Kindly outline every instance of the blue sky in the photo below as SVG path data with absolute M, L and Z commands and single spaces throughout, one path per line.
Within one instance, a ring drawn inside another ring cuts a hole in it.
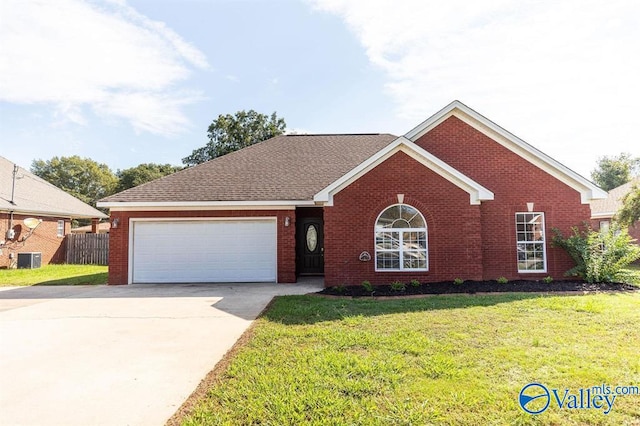
M 3 0 L 0 4 L 0 155 L 28 168 L 33 160 L 78 154 L 109 165 L 114 171 L 146 162 L 181 164 L 181 159 L 207 142 L 207 126 L 218 116 L 247 108 L 284 117 L 290 130 L 305 133 L 389 132 L 400 136 L 456 98 L 488 118 L 587 177 L 598 156 L 618 154 L 625 151 L 640 157 L 640 144 L 636 131 L 640 94 L 640 3 L 630 0 L 589 0 L 385 1 L 311 0 L 307 1 L 139 0 L 90 1 L 70 0 Z

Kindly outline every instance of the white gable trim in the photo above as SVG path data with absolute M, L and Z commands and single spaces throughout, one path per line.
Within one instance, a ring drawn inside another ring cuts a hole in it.
M 333 196 L 365 174 L 397 153 L 403 152 L 444 178 L 468 193 L 470 197 L 470 204 L 480 204 L 482 200 L 494 200 L 494 194 L 489 190 L 458 171 L 411 141 L 404 137 L 399 137 L 394 141 L 346 174 L 319 192 L 314 197 L 314 202 L 321 203 L 329 206 L 333 205 Z
M 404 137 L 414 142 L 453 115 L 513 152 L 572 188 L 580 193 L 582 203 L 586 204 L 595 199 L 602 199 L 607 197 L 607 193 L 596 185 L 501 127 L 485 117 L 458 101 L 454 101 L 407 133 Z

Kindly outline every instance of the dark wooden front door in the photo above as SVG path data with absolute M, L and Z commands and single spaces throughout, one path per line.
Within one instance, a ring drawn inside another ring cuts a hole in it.
M 302 218 L 298 219 L 297 234 L 297 264 L 298 274 L 324 274 L 324 249 L 323 222 L 322 218 L 312 217 L 307 218 Z

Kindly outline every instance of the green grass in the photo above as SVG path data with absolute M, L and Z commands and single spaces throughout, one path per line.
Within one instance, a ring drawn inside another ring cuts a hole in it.
M 42 285 L 74 285 L 97 284 L 106 284 L 108 276 L 108 266 L 90 265 L 46 265 L 41 268 L 33 269 L 0 269 L 0 286 L 19 286 Z
M 535 380 L 561 392 L 603 384 L 640 386 L 640 327 L 640 293 L 573 296 L 544 296 L 521 294 L 486 296 L 449 296 L 387 301 L 326 299 L 307 296 L 279 297 L 256 323 L 245 345 L 241 347 L 188 416 L 182 419 L 183 425 L 307 425 L 455 425 L 478 424 L 637 425 L 640 421 L 640 396 L 618 396 L 608 416 L 597 410 L 562 410 L 552 406 L 542 414 L 536 416 L 525 413 L 518 405 L 518 394 L 525 384 Z
M 638 264 L 634 264 L 627 266 L 627 268 L 626 269 L 630 271 L 634 275 L 629 281 L 630 284 L 634 284 L 635 285 L 640 286 L 640 265 Z

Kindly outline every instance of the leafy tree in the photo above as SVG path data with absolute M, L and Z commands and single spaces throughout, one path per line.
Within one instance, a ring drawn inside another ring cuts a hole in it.
M 117 185 L 117 178 L 108 166 L 87 158 L 82 158 L 78 156 L 60 157 L 55 156 L 49 161 L 33 160 L 31 167 L 31 172 L 88 204 L 95 206 L 97 200 L 114 193 Z
M 283 134 L 286 128 L 286 124 L 283 118 L 278 118 L 275 112 L 268 116 L 252 110 L 246 111 L 239 111 L 234 115 L 220 115 L 211 124 L 208 129 L 209 142 L 204 146 L 193 151 L 192 154 L 182 159 L 183 163 L 189 166 L 196 165 L 276 136 Z
M 572 235 L 565 238 L 559 230 L 554 229 L 553 245 L 564 249 L 576 263 L 576 266 L 565 273 L 566 276 L 577 276 L 590 283 L 601 282 L 630 282 L 638 278 L 633 272 L 626 269 L 629 264 L 640 258 L 640 247 L 632 243 L 633 239 L 628 235 L 628 231 L 615 222 L 608 229 L 597 232 L 588 227 L 582 231 L 576 227 L 572 228 Z
M 165 176 L 176 172 L 182 169 L 182 167 L 169 164 L 144 163 L 134 167 L 122 170 L 118 170 L 116 174 L 118 179 L 117 192 L 119 192 Z
M 632 189 L 623 199 L 623 206 L 617 214 L 616 218 L 619 223 L 624 226 L 631 226 L 640 220 L 640 186 L 634 185 Z
M 604 190 L 609 191 L 630 181 L 633 175 L 638 172 L 640 165 L 640 158 L 634 158 L 628 153 L 621 153 L 620 155 L 611 157 L 607 156 L 599 157 L 596 169 L 592 171 L 591 176 L 594 182 L 600 186 Z

